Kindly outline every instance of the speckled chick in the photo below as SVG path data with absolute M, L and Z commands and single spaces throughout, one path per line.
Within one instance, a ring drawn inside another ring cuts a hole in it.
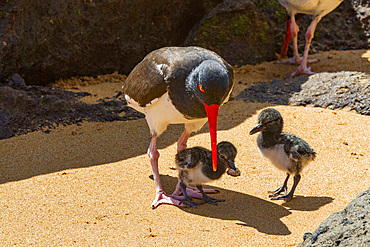
M 196 186 L 197 188 L 202 194 L 203 201 L 217 205 L 217 202 L 226 201 L 223 199 L 215 199 L 210 197 L 203 191 L 202 184 L 219 179 L 226 171 L 229 168 L 228 174 L 234 176 L 240 176 L 240 171 L 235 167 L 234 162 L 237 152 L 235 147 L 232 143 L 224 141 L 219 143 L 217 146 L 218 155 L 217 159 L 218 166 L 217 171 L 213 171 L 212 162 L 211 151 L 208 150 L 202 147 L 195 147 L 182 150 L 175 157 L 176 166 L 179 174 L 180 186 L 182 192 L 185 198 L 180 202 L 197 208 L 197 203 L 191 201 L 186 192 L 187 186 Z
M 261 154 L 268 159 L 279 169 L 286 172 L 287 174 L 283 184 L 277 189 L 273 191 L 269 191 L 271 199 L 275 200 L 279 198 L 288 202 L 292 199 L 295 190 L 301 178 L 300 174 L 302 170 L 307 164 L 315 159 L 316 154 L 309 144 L 300 138 L 292 134 L 282 132 L 283 126 L 283 119 L 280 113 L 275 109 L 271 108 L 267 108 L 260 113 L 258 117 L 258 123 L 250 132 L 251 135 L 261 131 L 257 139 L 257 145 Z M 290 175 L 294 175 L 294 182 L 291 191 L 287 194 L 287 183 Z M 285 195 L 280 195 L 283 191 Z

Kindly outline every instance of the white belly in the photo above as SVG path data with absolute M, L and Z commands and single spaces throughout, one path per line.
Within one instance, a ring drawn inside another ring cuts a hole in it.
M 208 118 L 194 119 L 188 119 L 184 117 L 184 115 L 179 112 L 172 103 L 167 92 L 159 98 L 154 100 L 149 104 L 144 107 L 139 106 L 139 104 L 132 99 L 127 95 L 125 95 L 126 100 L 130 106 L 146 115 L 146 119 L 148 123 L 151 133 L 156 135 L 160 135 L 166 129 L 169 124 L 178 124 L 182 123 L 185 124 L 185 128 L 190 132 L 196 131 L 200 129 L 206 122 Z
M 200 185 L 206 183 L 210 181 L 210 179 L 203 174 L 201 170 L 202 167 L 199 163 L 195 168 L 191 169 L 188 170 L 188 174 L 187 179 L 188 180 L 184 181 L 187 185 L 192 186 Z
M 283 171 L 288 172 L 288 168 L 291 166 L 291 162 L 286 154 L 284 150 L 284 146 L 283 143 L 272 148 L 259 148 L 259 153 L 260 151 L 261 155 L 270 160 L 273 164 L 275 166 L 279 169 Z
M 340 0 L 320 0 L 322 1 L 316 0 L 279 0 L 279 3 L 286 8 L 289 13 L 300 13 L 312 15 L 321 17 L 327 14 L 336 8 L 342 1 Z

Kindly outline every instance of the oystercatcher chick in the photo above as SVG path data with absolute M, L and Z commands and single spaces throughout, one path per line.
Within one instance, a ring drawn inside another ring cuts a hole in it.
M 286 172 L 287 174 L 283 184 L 277 189 L 273 191 L 269 191 L 271 199 L 275 200 L 279 198 L 288 202 L 292 199 L 295 190 L 301 178 L 300 174 L 302 170 L 307 164 L 315 159 L 316 154 L 312 148 L 302 139 L 292 134 L 282 132 L 283 126 L 283 119 L 280 113 L 276 110 L 272 108 L 267 108 L 260 113 L 258 117 L 258 123 L 250 132 L 251 135 L 261 131 L 257 139 L 257 145 L 261 154 L 268 159 L 279 169 Z M 294 182 L 291 190 L 287 195 L 287 183 L 290 175 L 294 175 Z M 283 191 L 285 195 L 280 195 Z
M 212 155 L 210 151 L 202 147 L 196 147 L 185 149 L 176 154 L 175 160 L 177 169 L 179 174 L 180 186 L 182 192 L 185 198 L 180 202 L 197 208 L 197 203 L 191 201 L 186 191 L 187 186 L 196 186 L 201 193 L 204 202 L 206 202 L 217 205 L 217 202 L 226 201 L 223 199 L 215 199 L 210 197 L 203 191 L 202 184 L 219 179 L 226 171 L 228 168 L 228 174 L 234 176 L 240 176 L 240 171 L 235 166 L 234 162 L 238 151 L 232 143 L 224 141 L 219 143 L 217 146 L 218 153 L 217 158 L 218 168 L 215 172 L 212 167 Z
M 166 47 L 151 52 L 134 68 L 127 78 L 123 86 L 126 101 L 133 108 L 145 114 L 150 131 L 151 139 L 148 151 L 155 184 L 156 196 L 152 204 L 152 209 L 161 204 L 181 205 L 177 196 L 182 192 L 178 184 L 173 194 L 169 195 L 164 192 L 161 184 L 158 167 L 159 153 L 156 146 L 157 137 L 166 129 L 169 124 L 185 123 L 185 130 L 178 140 L 177 147 L 178 152 L 186 148 L 186 144 L 191 132 L 197 131 L 208 121 L 210 131 L 213 169 L 217 171 L 217 120 L 219 107 L 228 100 L 233 88 L 233 68 L 217 54 L 209 50 L 197 47 Z M 201 196 L 200 191 L 195 191 L 197 195 Z
M 317 25 L 321 18 L 329 13 L 335 9 L 343 0 L 278 0 L 281 5 L 286 8 L 287 11 L 290 16 L 290 18 L 287 23 L 287 28 L 285 37 L 280 56 L 282 59 L 286 54 L 289 42 L 293 35 L 293 47 L 294 55 L 292 59 L 286 61 L 292 64 L 300 64 L 296 72 L 292 73 L 292 77 L 298 76 L 304 74 L 315 74 L 311 71 L 311 67 L 307 68 L 307 64 L 310 63 L 318 62 L 318 59 L 308 60 L 308 54 L 312 38 L 314 37 L 314 33 Z M 295 17 L 297 13 L 312 15 L 313 19 L 311 23 L 306 32 L 305 40 L 306 40 L 304 52 L 303 59 L 299 56 L 297 42 L 297 37 L 299 30 Z

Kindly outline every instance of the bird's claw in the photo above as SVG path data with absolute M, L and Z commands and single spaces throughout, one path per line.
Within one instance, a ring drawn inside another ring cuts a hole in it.
M 269 197 L 272 197 L 280 195 L 284 190 L 284 193 L 286 196 L 287 192 L 287 188 L 286 186 L 282 186 L 277 189 L 273 191 L 268 191 L 268 193 L 270 193 Z
M 284 201 L 288 202 L 292 199 L 292 195 L 288 194 L 289 195 L 282 195 L 275 197 L 271 197 L 271 200 L 286 200 Z
M 203 191 L 207 194 L 216 194 L 221 192 L 217 189 L 203 189 Z M 194 192 L 199 193 L 201 192 L 198 189 L 194 187 L 188 186 L 187 189 L 194 191 Z M 189 192 L 188 190 L 186 191 Z
M 224 199 L 218 199 L 212 198 L 208 196 L 203 196 L 203 200 L 205 203 L 209 203 L 214 205 L 218 205 L 217 201 L 218 202 L 223 202 L 226 200 Z
M 317 73 L 311 71 L 311 67 L 306 68 L 302 67 L 299 67 L 296 72 L 292 73 L 291 76 L 293 78 L 298 76 L 307 74 L 308 75 L 312 75 Z
M 199 208 L 196 206 L 200 204 L 198 203 L 193 202 L 188 198 L 184 198 L 184 199 L 180 201 L 179 206 L 182 204 L 187 205 L 185 206 L 190 206 L 195 208 Z
M 159 192 L 156 196 L 156 197 L 152 203 L 151 208 L 154 209 L 158 207 L 160 205 L 165 204 L 177 206 L 181 206 L 180 203 L 180 198 L 182 198 L 181 196 L 177 196 L 167 195 L 167 194 L 163 192 Z

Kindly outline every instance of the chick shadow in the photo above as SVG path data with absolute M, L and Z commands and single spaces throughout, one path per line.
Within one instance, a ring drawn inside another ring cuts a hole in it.
M 210 204 L 201 204 L 198 208 L 184 207 L 180 207 L 180 209 L 188 213 L 216 219 L 235 221 L 235 224 L 242 226 L 250 227 L 254 228 L 260 232 L 272 235 L 289 235 L 292 233 L 285 224 L 280 219 L 291 214 L 289 210 L 282 206 L 269 201 L 258 198 L 247 194 L 212 186 L 207 186 L 207 188 L 217 189 L 221 193 L 210 196 L 212 197 L 227 200 L 224 202 L 219 202 L 217 206 Z M 172 192 L 176 186 L 178 178 L 166 175 L 160 175 L 164 190 L 168 192 Z M 200 202 L 200 200 L 192 199 L 194 201 Z
M 314 196 L 310 196 L 304 197 L 306 196 L 295 195 L 291 201 L 283 203 L 282 205 L 290 210 L 303 211 L 313 211 L 317 210 L 323 206 L 333 202 L 334 198 L 325 196 L 321 197 Z

